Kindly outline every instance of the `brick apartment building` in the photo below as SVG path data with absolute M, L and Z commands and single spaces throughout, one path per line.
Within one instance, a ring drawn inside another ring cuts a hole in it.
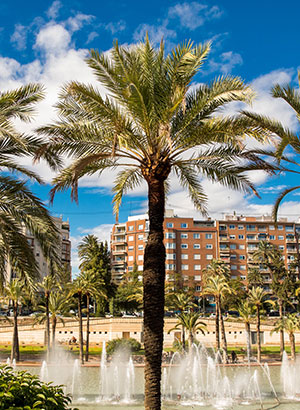
M 164 225 L 164 240 L 166 248 L 166 269 L 167 279 L 172 277 L 173 273 L 181 273 L 184 280 L 194 284 L 196 296 L 201 290 L 202 270 L 208 267 L 211 260 L 217 258 L 222 260 L 230 266 L 232 278 L 240 277 L 246 284 L 248 267 L 253 266 L 253 253 L 257 248 L 259 241 L 266 240 L 279 247 L 283 254 L 286 267 L 296 258 L 299 251 L 298 238 L 298 231 L 300 234 L 300 223 L 290 222 L 285 218 L 280 218 L 276 227 L 270 216 L 253 217 L 240 215 L 225 215 L 223 220 L 196 220 L 192 218 L 175 216 L 173 210 L 166 210 Z M 133 270 L 135 262 L 139 271 L 143 271 L 143 256 L 149 228 L 149 222 L 146 215 L 130 216 L 127 222 L 115 224 L 112 231 L 111 238 L 112 275 L 114 282 L 120 282 L 124 274 Z M 259 267 L 265 282 L 266 290 L 271 280 L 267 271 Z

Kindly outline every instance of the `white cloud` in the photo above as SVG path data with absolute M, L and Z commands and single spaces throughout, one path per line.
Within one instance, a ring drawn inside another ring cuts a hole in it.
M 219 57 L 219 59 L 213 59 L 213 58 L 208 61 L 208 68 L 204 67 L 203 72 L 204 74 L 208 74 L 214 72 L 220 72 L 223 74 L 230 74 L 235 67 L 243 64 L 243 60 L 241 55 L 232 51 L 226 51 L 228 52 L 223 52 Z
M 62 7 L 62 3 L 60 1 L 56 0 L 57 1 L 54 1 L 47 11 L 46 13 L 48 17 L 52 19 L 56 19 L 58 16 L 60 8 Z
M 15 46 L 17 50 L 25 50 L 26 48 L 27 36 L 28 28 L 20 24 L 16 24 L 15 27 L 14 33 L 12 35 L 10 39 L 11 43 Z
M 78 31 L 79 30 L 86 24 L 90 24 L 91 22 L 94 18 L 94 16 L 81 13 L 77 13 L 74 17 L 70 17 L 67 19 L 65 24 L 68 29 L 72 32 Z
M 156 25 L 140 24 L 135 31 L 133 37 L 135 41 L 140 41 L 144 39 L 146 35 L 147 32 L 149 36 L 149 37 L 153 44 L 159 44 L 162 39 L 164 39 L 164 41 L 168 41 L 170 39 L 175 39 L 177 35 L 175 30 L 174 30 L 167 28 L 167 22 L 166 22 L 161 25 Z M 172 46 L 168 42 L 169 47 Z
M 43 52 L 55 56 L 67 51 L 71 41 L 71 36 L 68 30 L 60 24 L 48 23 L 46 26 L 42 27 L 37 36 L 34 48 L 38 49 Z
M 99 34 L 97 32 L 93 31 L 90 33 L 89 33 L 86 43 L 87 44 L 88 44 L 94 40 L 95 38 L 99 37 Z
M 207 5 L 196 2 L 187 2 L 183 3 L 179 3 L 169 9 L 168 16 L 170 18 L 178 18 L 182 27 L 189 28 L 187 29 L 194 30 L 203 25 L 206 21 L 218 18 L 222 15 L 222 11 L 220 10 L 218 6 L 208 7 Z
M 113 35 L 118 32 L 123 31 L 126 29 L 126 24 L 124 20 L 121 20 L 117 22 L 111 22 L 105 25 L 105 30 L 110 31 L 112 35 Z

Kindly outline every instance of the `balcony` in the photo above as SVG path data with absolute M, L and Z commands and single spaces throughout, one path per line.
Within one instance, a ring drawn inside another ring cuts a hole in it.
M 254 247 L 256 248 L 247 248 L 247 252 L 249 253 L 253 253 L 253 252 L 257 251 L 258 247 Z
M 220 260 L 225 263 L 230 263 L 231 262 L 230 257 L 222 257 L 221 255 Z
M 122 255 L 127 254 L 127 252 L 126 248 L 122 248 L 122 249 L 119 248 L 117 249 L 112 250 L 112 255 Z
M 224 235 L 225 236 L 221 235 L 223 236 L 219 236 L 219 241 L 222 242 L 229 242 L 229 237 Z
M 124 266 L 126 262 L 125 259 L 123 260 L 116 260 L 112 261 L 112 265 L 115 266 L 120 266 L 120 265 Z
M 297 253 L 297 251 L 296 247 L 294 248 L 289 248 L 291 249 L 287 248 L 286 249 L 287 253 Z
M 288 237 L 287 235 L 286 238 L 286 243 L 296 243 L 296 240 L 294 236 Z
M 246 241 L 250 243 L 258 243 L 259 241 L 260 240 L 256 237 L 258 236 L 254 236 L 253 238 L 246 237 Z
M 115 240 L 112 241 L 112 245 L 123 245 L 127 244 L 125 237 L 123 239 L 119 239 Z
M 125 229 L 123 230 L 119 230 L 118 232 L 118 230 L 114 232 L 114 236 L 118 236 L 123 235 L 123 237 L 126 233 Z

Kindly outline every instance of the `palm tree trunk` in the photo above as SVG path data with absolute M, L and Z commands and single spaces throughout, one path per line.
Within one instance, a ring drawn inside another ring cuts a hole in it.
M 84 362 L 83 341 L 83 330 L 82 315 L 82 311 L 81 307 L 82 297 L 81 293 L 78 293 L 78 307 L 79 325 L 79 358 L 82 365 Z
M 219 316 L 221 332 L 221 337 L 223 353 L 223 360 L 226 364 L 228 361 L 227 348 L 226 331 L 225 333 L 224 319 L 222 314 L 221 305 L 219 302 Z
M 219 352 L 220 348 L 220 336 L 219 331 L 220 333 L 219 326 L 219 300 L 217 296 L 215 297 L 216 307 L 216 314 L 215 321 L 216 339 L 216 348 Z
M 11 361 L 15 360 L 18 361 L 20 360 L 19 346 L 18 331 L 18 306 L 17 302 L 13 301 L 13 337 L 12 344 L 11 357 Z
M 53 353 L 55 349 L 55 343 L 56 329 L 57 319 L 55 315 L 53 315 L 51 320 L 52 324 L 52 349 Z
M 85 361 L 88 362 L 89 358 L 89 336 L 90 330 L 89 332 L 90 326 L 90 322 L 89 305 L 89 295 L 86 295 L 87 301 L 87 317 L 86 334 L 86 346 L 85 357 Z
M 144 295 L 143 305 L 144 309 L 144 337 L 145 359 L 145 410 L 161 410 L 161 372 L 163 341 L 164 315 L 164 305 L 165 297 L 164 293 L 165 275 L 165 247 L 163 241 L 163 235 L 164 208 L 165 202 L 164 181 L 165 177 L 155 179 L 148 175 L 148 199 L 150 230 L 147 243 L 145 248 L 144 261 L 143 283 Z
M 284 331 L 282 328 L 280 331 L 280 354 L 281 360 L 282 360 L 284 349 L 285 351 L 284 335 Z M 281 321 L 283 318 L 283 303 L 282 299 L 278 299 L 279 309 L 279 314 Z
M 295 353 L 295 337 L 293 332 L 290 332 L 289 335 L 290 342 L 291 348 L 291 360 L 294 361 L 295 361 L 296 356 Z
M 245 322 L 246 339 L 247 347 L 247 361 L 250 362 L 251 354 L 251 337 L 250 324 L 249 322 Z
M 261 360 L 261 349 L 260 332 L 260 313 L 259 306 L 257 306 L 257 359 L 260 364 Z
M 183 325 L 182 326 L 182 348 L 184 353 L 186 349 L 185 331 L 185 329 Z
M 45 296 L 46 312 L 46 337 L 47 355 L 47 360 L 49 360 L 50 354 L 50 323 L 49 304 L 49 294 L 47 291 Z
M 194 339 L 192 331 L 189 331 L 189 349 L 191 349 L 194 341 Z

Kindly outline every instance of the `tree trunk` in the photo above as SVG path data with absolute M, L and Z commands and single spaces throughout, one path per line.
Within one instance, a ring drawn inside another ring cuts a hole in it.
M 165 297 L 164 293 L 165 277 L 165 247 L 163 241 L 163 236 L 164 206 L 165 202 L 164 181 L 167 175 L 160 179 L 145 175 L 148 185 L 148 198 L 150 231 L 145 249 L 144 260 L 143 285 L 144 293 L 144 337 L 145 359 L 145 410 L 161 410 L 161 372 L 163 341 L 164 315 L 164 301 Z
M 51 320 L 52 324 L 52 349 L 53 353 L 55 349 L 55 343 L 56 329 L 57 319 L 55 315 L 53 315 Z
M 245 322 L 246 339 L 247 349 L 247 360 L 249 364 L 251 357 L 251 337 L 250 324 L 249 322 Z
M 222 314 L 221 305 L 219 302 L 219 316 L 221 332 L 221 337 L 223 353 L 223 359 L 224 363 L 228 363 L 227 346 L 226 334 L 225 330 L 224 321 L 223 315 Z
M 49 294 L 47 291 L 45 295 L 46 313 L 46 338 L 47 356 L 47 360 L 49 360 L 50 356 L 50 323 L 49 304 Z
M 18 361 L 20 360 L 19 346 L 18 331 L 18 303 L 14 301 L 13 302 L 13 337 L 12 344 L 11 357 L 11 361 L 15 360 Z
M 185 352 L 186 348 L 185 332 L 185 329 L 183 325 L 182 326 L 182 344 L 183 352 Z
M 84 364 L 84 360 L 83 343 L 83 333 L 82 314 L 81 305 L 82 301 L 82 297 L 81 293 L 78 293 L 78 307 L 79 325 L 79 357 L 81 364 Z
M 290 342 L 291 348 L 291 360 L 294 361 L 295 361 L 296 356 L 295 351 L 295 338 L 294 333 L 290 332 L 289 335 Z
M 194 339 L 192 331 L 189 331 L 189 349 L 191 349 L 194 341 Z
M 260 313 L 259 306 L 257 306 L 257 359 L 259 364 L 261 361 L 261 349 L 260 332 Z
M 219 300 L 217 296 L 215 297 L 216 309 L 215 325 L 216 337 L 216 348 L 218 352 L 220 349 L 220 342 L 219 325 Z
M 282 360 L 284 349 L 285 351 L 284 335 L 284 331 L 282 328 L 280 331 L 280 354 L 281 360 Z M 283 303 L 282 299 L 278 299 L 279 309 L 279 314 L 281 321 L 283 318 Z
M 89 336 L 90 322 L 89 305 L 89 295 L 87 295 L 87 317 L 86 334 L 86 346 L 85 357 L 85 361 L 88 362 L 89 358 Z

